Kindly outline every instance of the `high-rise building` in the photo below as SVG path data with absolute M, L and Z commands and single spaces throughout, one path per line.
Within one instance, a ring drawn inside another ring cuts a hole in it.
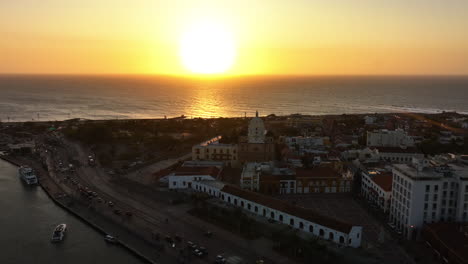
M 435 157 L 430 160 L 424 159 L 413 159 L 412 164 L 399 164 L 393 165 L 393 175 L 392 198 L 390 213 L 390 220 L 403 234 L 406 238 L 411 239 L 417 238 L 425 224 L 437 222 L 464 222 L 468 221 L 468 156 L 448 155 Z

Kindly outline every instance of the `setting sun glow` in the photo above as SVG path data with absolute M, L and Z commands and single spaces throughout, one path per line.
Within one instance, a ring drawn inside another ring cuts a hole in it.
M 236 51 L 232 34 L 225 28 L 218 24 L 205 22 L 193 25 L 185 31 L 180 40 L 180 48 L 179 53 L 182 63 L 185 68 L 193 73 L 200 74 L 218 74 L 223 73 L 229 70 L 233 64 L 235 59 Z

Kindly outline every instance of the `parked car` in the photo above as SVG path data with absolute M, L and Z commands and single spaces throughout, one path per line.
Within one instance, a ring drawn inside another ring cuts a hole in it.
M 226 259 L 221 255 L 217 255 L 215 259 L 215 264 L 224 264 L 226 263 Z

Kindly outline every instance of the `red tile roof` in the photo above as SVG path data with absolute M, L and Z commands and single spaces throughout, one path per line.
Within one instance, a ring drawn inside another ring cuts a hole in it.
M 442 253 L 445 258 L 447 253 L 450 262 L 457 263 L 468 263 L 468 223 L 446 223 L 440 222 L 426 225 L 423 230 L 423 235 L 429 242 L 433 244 L 433 247 L 437 249 Z
M 196 175 L 210 175 L 213 177 L 217 177 L 220 171 L 217 167 L 213 166 L 201 167 L 203 166 L 197 167 L 180 167 L 174 172 L 174 176 Z
M 370 178 L 373 181 L 384 190 L 384 191 L 389 192 L 393 189 L 392 188 L 393 177 L 391 173 L 385 173 L 381 174 L 378 174 Z
M 341 175 L 331 167 L 313 167 L 315 168 L 303 169 L 296 169 L 296 177 L 305 178 L 341 178 Z
M 239 197 L 276 210 L 301 218 L 312 222 L 347 234 L 351 231 L 352 225 L 329 217 L 318 214 L 316 211 L 309 209 L 290 204 L 286 202 L 269 196 L 263 195 L 255 192 L 244 190 L 232 185 L 226 185 L 220 190 L 222 191 Z

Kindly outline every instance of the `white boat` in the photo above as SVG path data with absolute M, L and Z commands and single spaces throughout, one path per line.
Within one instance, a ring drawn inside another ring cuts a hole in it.
M 65 225 L 67 224 L 59 224 L 54 230 L 52 235 L 51 242 L 60 242 L 64 239 L 66 231 L 67 226 Z
M 30 185 L 37 184 L 38 182 L 38 180 L 33 169 L 31 167 L 25 166 L 21 166 L 18 170 L 18 174 L 21 179 L 27 184 Z
M 106 235 L 104 238 L 105 241 L 111 243 L 115 244 L 118 243 L 118 240 L 114 237 L 110 235 Z

